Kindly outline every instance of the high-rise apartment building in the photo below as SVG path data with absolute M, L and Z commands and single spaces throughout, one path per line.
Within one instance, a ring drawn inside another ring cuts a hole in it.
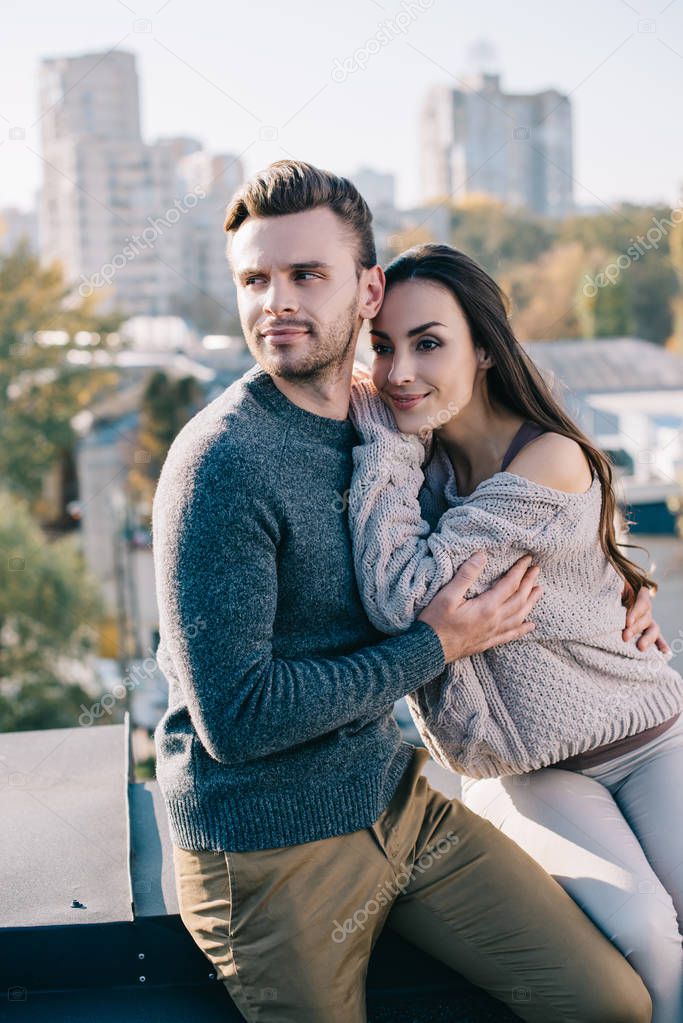
M 229 270 L 225 261 L 221 214 L 214 212 L 215 223 L 208 223 L 207 197 L 224 206 L 243 175 L 239 160 L 230 156 L 214 157 L 202 152 L 199 141 L 185 137 L 162 139 L 148 145 L 141 137 L 137 72 L 133 53 L 115 51 L 44 60 L 41 71 L 40 100 L 44 173 L 40 212 L 41 257 L 47 262 L 57 258 L 63 265 L 66 279 L 84 295 L 96 290 L 102 297 L 102 309 L 117 307 L 129 314 L 172 314 L 181 303 L 191 302 L 197 287 L 205 288 L 207 300 L 230 302 Z M 186 167 L 190 157 L 208 164 L 214 170 L 203 177 L 205 189 L 189 183 Z M 207 260 L 218 262 L 199 274 L 188 253 L 204 252 Z
M 381 172 L 368 167 L 360 167 L 350 178 L 373 211 L 383 208 L 395 208 L 395 177 L 392 173 Z
M 435 86 L 428 94 L 421 113 L 420 132 L 421 173 L 423 198 L 427 201 L 448 196 L 457 199 L 472 193 L 486 193 L 511 206 L 525 208 L 540 215 L 563 217 L 573 210 L 573 177 L 572 114 L 569 99 L 553 89 L 533 94 L 513 94 L 502 92 L 498 74 L 479 74 L 468 80 L 462 88 Z

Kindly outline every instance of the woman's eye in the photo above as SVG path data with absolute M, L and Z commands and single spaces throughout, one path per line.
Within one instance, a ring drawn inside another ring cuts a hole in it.
M 370 347 L 375 354 L 379 355 L 384 354 L 390 350 L 388 346 L 377 343 L 372 343 Z
M 425 345 L 430 346 L 423 349 L 429 351 L 436 349 L 440 346 L 439 342 L 434 339 L 428 338 L 422 338 L 418 343 L 418 348 Z

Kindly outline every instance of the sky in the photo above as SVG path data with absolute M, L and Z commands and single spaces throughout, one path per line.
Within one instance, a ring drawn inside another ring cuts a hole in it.
M 42 178 L 36 76 L 41 58 L 120 49 L 137 54 L 144 139 L 149 142 L 160 136 L 191 135 L 210 150 L 240 154 L 247 174 L 290 155 L 347 175 L 365 165 L 396 174 L 398 205 L 407 207 L 420 201 L 418 116 L 424 94 L 435 83 L 457 84 L 484 59 L 501 73 L 504 90 L 523 93 L 551 88 L 570 94 L 574 108 L 575 200 L 592 205 L 620 201 L 678 203 L 683 185 L 683 132 L 680 127 L 683 92 L 683 0 L 526 0 L 522 6 L 506 0 L 352 0 L 298 4 L 256 0 L 218 4 L 213 0 L 33 0 L 9 2 L 3 13 L 5 44 L 0 70 L 0 206 L 31 207 Z

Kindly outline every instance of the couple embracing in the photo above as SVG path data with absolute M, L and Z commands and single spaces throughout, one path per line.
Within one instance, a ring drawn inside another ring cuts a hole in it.
M 683 682 L 668 663 L 671 653 L 652 619 L 649 576 L 628 559 L 616 536 L 610 464 L 563 410 L 515 338 L 497 284 L 467 255 L 446 245 L 420 245 L 378 267 L 369 208 L 350 181 L 299 161 L 277 162 L 244 184 L 228 205 L 225 227 L 242 328 L 256 365 L 190 420 L 174 440 L 161 473 L 153 507 L 153 541 L 160 627 L 157 661 L 169 680 L 169 706 L 156 729 L 157 775 L 168 813 L 181 918 L 246 1019 L 266 1023 L 364 1023 L 368 957 L 385 924 L 481 987 L 524 1020 L 552 1023 L 674 1023 L 683 1019 L 683 958 L 678 918 L 683 909 Z M 462 800 L 449 799 L 429 785 L 422 771 L 429 755 L 463 777 Z M 405 743 L 391 711 L 406 696 L 426 749 Z M 363 321 L 369 324 L 373 357 L 370 371 L 353 359 Z

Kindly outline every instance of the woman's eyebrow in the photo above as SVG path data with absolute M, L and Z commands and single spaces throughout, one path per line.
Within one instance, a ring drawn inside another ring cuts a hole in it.
M 440 326 L 444 327 L 446 326 L 438 321 L 431 321 L 429 322 L 413 328 L 406 333 L 409 338 L 421 333 L 432 326 Z M 387 340 L 391 339 L 388 334 L 380 330 L 374 328 L 370 328 L 370 333 Z

